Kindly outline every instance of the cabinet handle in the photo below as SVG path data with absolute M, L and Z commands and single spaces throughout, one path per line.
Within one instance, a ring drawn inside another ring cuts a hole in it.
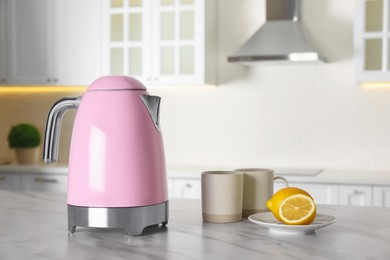
M 55 77 L 53 81 L 56 83 L 58 82 L 58 79 L 56 78 Z
M 46 183 L 58 183 L 58 180 L 54 179 L 49 179 L 37 177 L 37 178 L 34 179 L 35 182 Z
M 354 190 L 353 193 L 355 195 L 362 195 L 365 193 L 363 192 L 358 190 Z
M 0 181 L 4 181 L 6 179 L 5 176 L 0 176 Z
M 188 188 L 192 188 L 192 185 L 188 183 L 184 185 L 186 186 L 184 187 Z
M 51 81 L 50 77 L 49 79 L 48 77 L 47 82 L 50 83 Z
M 1 83 L 6 83 L 6 81 L 3 77 L 1 80 Z

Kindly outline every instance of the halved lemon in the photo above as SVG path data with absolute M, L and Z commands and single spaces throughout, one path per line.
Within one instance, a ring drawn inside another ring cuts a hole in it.
M 314 202 L 312 198 L 303 194 L 297 194 L 289 197 L 284 200 L 281 204 L 279 210 L 279 215 L 283 223 L 290 225 L 307 225 L 313 222 L 315 218 L 316 214 L 316 207 Z
M 303 190 L 295 187 L 288 187 L 282 189 L 275 193 L 273 197 L 266 203 L 267 208 L 269 209 L 278 220 L 286 224 L 293 225 L 306 225 L 311 223 L 314 221 L 316 214 L 316 207 L 315 203 L 310 194 Z

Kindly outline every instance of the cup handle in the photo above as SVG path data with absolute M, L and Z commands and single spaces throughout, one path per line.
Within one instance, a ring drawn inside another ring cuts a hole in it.
M 275 176 L 274 179 L 274 181 L 280 179 L 278 180 L 282 180 L 287 188 L 288 186 L 289 188 L 289 184 L 287 180 L 287 179 L 281 176 Z

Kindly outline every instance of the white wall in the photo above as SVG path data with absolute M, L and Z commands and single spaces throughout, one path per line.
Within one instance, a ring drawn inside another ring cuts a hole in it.
M 390 170 L 390 89 L 362 89 L 354 82 L 352 52 L 354 8 L 355 0 L 303 0 L 303 21 L 314 41 L 330 62 L 325 64 L 266 65 L 255 67 L 244 67 L 226 62 L 227 56 L 235 51 L 259 26 L 264 20 L 264 0 L 219 0 L 219 68 L 218 75 L 220 84 L 213 88 L 201 87 L 151 89 L 151 94 L 157 94 L 163 97 L 161 118 L 168 164 L 200 165 L 206 169 L 211 166 L 232 167 L 272 166 L 279 167 L 309 167 L 355 169 Z M 4 104 L 19 111 L 12 116 L 4 116 L 4 111 L 0 113 L 3 129 L 8 129 L 11 120 L 34 119 L 42 129 L 51 103 L 65 94 L 36 95 L 27 97 L 0 97 L 0 107 L 4 109 Z M 73 115 L 68 115 L 65 121 L 61 147 L 61 160 L 66 161 L 72 120 Z M 0 157 L 10 156 L 11 152 L 2 141 Z M 7 134 L 2 130 L 0 134 L 1 140 Z M 31 106 L 36 108 L 28 112 Z

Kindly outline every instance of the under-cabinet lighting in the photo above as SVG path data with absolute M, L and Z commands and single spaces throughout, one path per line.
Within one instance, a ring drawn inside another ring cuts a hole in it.
M 361 86 L 362 88 L 367 89 L 388 89 L 386 88 L 390 89 L 390 82 L 370 82 L 368 83 L 362 83 Z
M 5 93 L 17 94 L 18 93 L 44 93 L 65 92 L 82 92 L 86 91 L 87 87 L 85 86 L 23 86 L 20 85 L 16 86 L 4 86 L 0 87 L 0 94 Z
M 84 92 L 87 90 L 87 86 L 35 86 L 27 85 L 25 86 L 20 85 L 16 86 L 0 86 L 0 94 L 7 93 L 13 94 L 24 93 L 49 93 L 70 92 Z M 148 90 L 159 91 L 167 91 L 171 90 L 176 91 L 185 91 L 189 90 L 200 91 L 216 90 L 217 89 L 215 85 L 187 86 L 157 86 L 151 85 L 146 87 Z

